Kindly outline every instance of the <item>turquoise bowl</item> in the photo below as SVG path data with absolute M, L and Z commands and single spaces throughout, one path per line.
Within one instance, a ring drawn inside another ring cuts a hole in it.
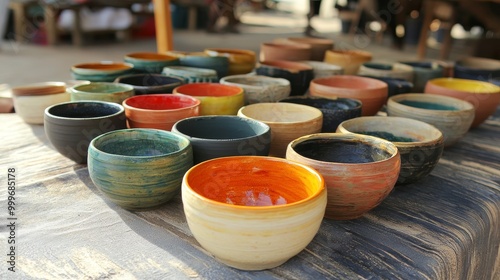
M 134 95 L 135 95 L 134 87 L 131 85 L 121 83 L 101 82 L 90 82 L 92 83 L 78 85 L 71 87 L 69 90 L 71 97 L 71 101 L 94 100 L 112 102 L 120 104 L 126 99 Z
M 180 65 L 180 61 L 179 58 L 163 54 L 152 52 L 136 52 L 134 53 L 130 53 L 124 56 L 124 61 L 133 65 L 135 71 L 142 73 L 155 73 L 160 74 L 164 67 Z
M 89 145 L 88 154 L 88 170 L 93 183 L 109 200 L 125 209 L 134 211 L 150 209 L 166 203 L 179 193 L 183 176 L 193 166 L 193 158 L 192 147 L 188 139 L 180 135 L 167 131 L 152 129 L 122 129 L 103 134 L 93 139 Z
M 216 71 L 219 79 L 228 75 L 229 67 L 229 61 L 228 57 L 218 56 L 206 56 L 189 55 L 180 57 L 180 65 L 183 66 L 199 68 L 212 69 Z

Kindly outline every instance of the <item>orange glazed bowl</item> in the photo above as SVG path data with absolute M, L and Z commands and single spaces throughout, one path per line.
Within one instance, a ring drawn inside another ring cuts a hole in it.
M 236 115 L 239 109 L 244 106 L 244 91 L 241 87 L 221 84 L 217 83 L 194 83 L 190 84 L 187 84 L 174 88 L 173 94 L 181 94 L 191 96 L 201 101 L 200 110 L 200 115 Z
M 193 235 L 200 245 L 210 253 L 219 261 L 229 266 L 244 270 L 259 270 L 273 268 L 282 264 L 303 250 L 312 240 L 318 231 L 325 212 L 327 196 L 323 178 L 317 171 L 304 165 L 279 158 L 256 156 L 235 156 L 212 159 L 194 166 L 185 174 L 182 184 L 182 200 L 188 225 Z
M 400 172 L 400 155 L 397 148 L 393 143 L 380 138 L 358 134 L 324 133 L 302 136 L 291 142 L 287 148 L 286 159 L 300 163 L 315 169 L 324 177 L 327 186 L 328 202 L 325 217 L 337 220 L 345 220 L 356 219 L 377 206 L 387 197 L 394 187 Z

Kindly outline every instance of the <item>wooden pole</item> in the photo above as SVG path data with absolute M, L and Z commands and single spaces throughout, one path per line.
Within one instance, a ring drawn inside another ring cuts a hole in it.
M 154 12 L 156 33 L 157 51 L 159 53 L 163 53 L 170 50 L 173 50 L 172 29 L 172 24 L 170 8 L 170 0 L 154 0 Z

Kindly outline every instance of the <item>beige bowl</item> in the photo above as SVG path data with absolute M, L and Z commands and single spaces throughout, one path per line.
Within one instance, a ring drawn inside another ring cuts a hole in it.
M 358 71 L 359 67 L 364 63 L 372 60 L 372 55 L 370 52 L 358 50 L 327 50 L 325 53 L 324 62 L 325 62 L 343 67 L 344 71 L 344 74 L 349 75 L 355 75 Z
M 283 78 L 279 78 L 260 75 L 233 75 L 231 76 L 227 76 L 221 79 L 220 82 L 222 84 L 236 86 L 243 88 L 244 92 L 245 102 L 246 105 L 250 104 L 268 102 L 275 102 L 289 96 L 291 91 L 290 82 Z
M 65 91 L 60 93 L 54 94 L 45 95 L 29 96 L 14 96 L 13 100 L 14 106 L 16 112 L 26 123 L 33 124 L 44 124 L 44 113 L 46 108 L 52 105 L 64 102 L 70 101 L 71 97 L 70 94 Z
M 287 145 L 293 140 L 299 137 L 306 135 L 320 132 L 322 127 L 323 120 L 323 116 L 320 110 L 310 106 L 290 103 L 258 103 L 242 107 L 238 112 L 239 116 L 250 118 L 266 123 L 271 129 L 272 136 L 269 156 L 285 157 Z

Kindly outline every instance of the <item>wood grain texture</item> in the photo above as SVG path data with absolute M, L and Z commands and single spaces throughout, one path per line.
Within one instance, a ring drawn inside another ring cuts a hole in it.
M 460 142 L 444 151 L 442 159 L 428 177 L 416 183 L 396 187 L 383 203 L 359 219 L 351 221 L 324 220 L 317 235 L 306 249 L 280 267 L 270 270 L 254 272 L 241 271 L 224 266 L 207 254 L 194 239 L 185 221 L 180 194 L 168 203 L 154 210 L 130 213 L 108 201 L 91 182 L 86 165 L 78 165 L 58 154 L 48 143 L 41 125 L 26 125 L 16 114 L 0 115 L 0 137 L 3 141 L 0 151 L 2 172 L 13 165 L 18 170 L 16 199 L 19 203 L 17 214 L 20 225 L 18 231 L 17 272 L 15 276 L 21 279 L 63 279 L 72 278 L 103 279 L 107 278 L 150 279 L 400 279 L 500 279 L 500 145 L 500 110 L 496 115 L 468 133 Z M 7 206 L 7 189 L 0 187 L 0 203 Z M 6 236 L 7 228 L 2 225 L 1 236 Z

